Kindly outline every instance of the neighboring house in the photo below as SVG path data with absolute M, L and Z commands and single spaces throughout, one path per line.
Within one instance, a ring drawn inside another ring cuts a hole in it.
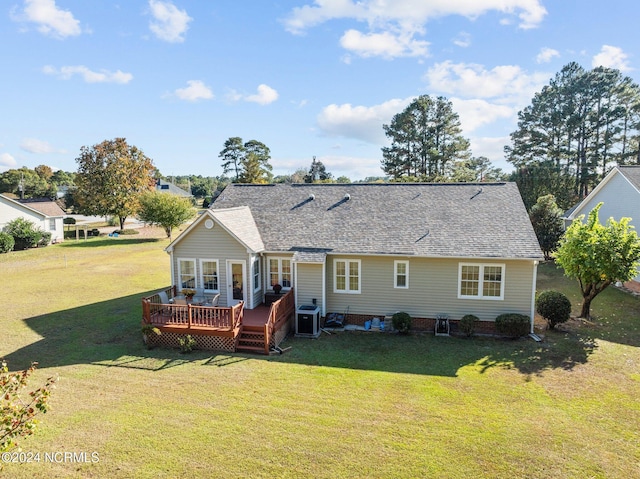
M 503 313 L 518 313 L 533 317 L 537 266 L 543 256 L 516 185 L 511 183 L 455 184 L 398 184 L 283 184 L 261 185 L 231 184 L 221 193 L 212 206 L 167 247 L 171 260 L 172 283 L 178 287 L 204 287 L 210 293 L 220 293 L 220 304 L 230 306 L 242 300 L 248 310 L 259 306 L 277 282 L 285 291 L 294 288 L 296 306 L 318 304 L 322 317 L 332 312 L 348 312 L 348 322 L 363 324 L 364 320 L 391 315 L 397 311 L 407 311 L 414 319 L 414 327 L 432 330 L 435 317 L 446 314 L 454 322 L 466 314 L 476 314 L 491 332 L 495 317 Z
M 566 220 L 567 225 L 581 215 L 587 217 L 590 212 L 599 202 L 604 203 L 599 211 L 599 219 L 603 225 L 610 217 L 618 221 L 623 217 L 628 217 L 632 219 L 631 224 L 640 230 L 640 166 L 615 166 L 583 201 L 567 213 Z M 636 282 L 640 282 L 640 270 L 635 279 Z
M 156 191 L 164 192 L 173 194 L 181 197 L 192 198 L 193 195 L 181 188 L 171 183 L 166 182 L 160 179 L 156 180 Z
M 0 194 L 0 229 L 4 228 L 5 225 L 16 218 L 24 218 L 34 223 L 39 228 L 44 231 L 51 233 L 51 243 L 60 242 L 64 240 L 64 229 L 63 218 L 66 214 L 55 201 L 45 200 L 15 200 Z

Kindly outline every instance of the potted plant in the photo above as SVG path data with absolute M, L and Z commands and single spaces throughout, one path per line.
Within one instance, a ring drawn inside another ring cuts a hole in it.
M 182 289 L 181 293 L 185 296 L 187 300 L 192 300 L 196 293 L 195 289 L 187 288 L 183 289 Z
M 277 283 L 273 285 L 273 289 L 274 293 L 279 295 L 282 289 L 282 286 L 279 284 Z

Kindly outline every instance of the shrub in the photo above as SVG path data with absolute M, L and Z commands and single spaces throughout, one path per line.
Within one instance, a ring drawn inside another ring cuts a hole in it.
M 37 229 L 34 223 L 23 218 L 16 218 L 7 224 L 4 229 L 5 232 L 12 236 L 15 242 L 14 249 L 17 250 L 22 250 L 34 247 L 36 247 L 42 238 L 43 232 Z
M 392 322 L 394 329 L 398 330 L 401 334 L 406 334 L 410 331 L 411 327 L 412 319 L 408 313 L 404 312 L 395 312 L 392 317 Z
M 50 233 L 52 232 L 42 232 L 42 236 L 37 245 L 38 247 L 42 246 L 46 246 L 50 244 L 52 234 Z
M 557 291 L 549 290 L 539 294 L 536 300 L 536 310 L 547 322 L 549 326 L 549 329 L 554 329 L 556 325 L 565 322 L 570 318 L 571 310 L 571 301 L 562 293 Z
M 4 232 L 0 232 L 0 253 L 7 253 L 13 250 L 15 242 L 13 237 L 9 234 Z
M 477 316 L 471 314 L 467 314 L 461 318 L 459 324 L 459 328 L 461 332 L 465 335 L 469 337 L 473 335 L 475 331 L 476 325 L 479 320 Z
M 113 231 L 113 234 L 124 235 L 134 235 L 139 234 L 139 231 L 136 229 L 124 229 L 122 230 L 118 229 Z
M 192 352 L 192 351 L 196 345 L 196 341 L 191 335 L 187 335 L 187 336 L 183 338 L 179 338 L 178 340 L 180 347 L 180 352 L 184 354 Z
M 530 330 L 530 318 L 526 315 L 511 313 L 499 315 L 495 320 L 496 330 L 500 333 L 510 337 L 517 338 L 528 334 Z

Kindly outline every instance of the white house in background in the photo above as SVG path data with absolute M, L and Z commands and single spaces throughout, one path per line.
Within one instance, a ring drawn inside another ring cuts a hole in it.
M 63 219 L 65 213 L 56 202 L 48 200 L 15 200 L 0 194 L 0 230 L 4 228 L 8 223 L 18 218 L 24 218 L 32 222 L 43 231 L 51 233 L 51 243 L 60 242 L 64 240 L 64 228 Z
M 598 203 L 602 202 L 603 204 L 599 212 L 599 219 L 603 224 L 611 217 L 618 221 L 623 217 L 629 217 L 633 226 L 640 232 L 640 166 L 617 166 L 607 175 L 589 195 L 570 212 L 566 219 L 569 223 L 581 215 L 587 217 L 589 213 Z M 635 279 L 636 283 L 640 281 L 640 270 Z

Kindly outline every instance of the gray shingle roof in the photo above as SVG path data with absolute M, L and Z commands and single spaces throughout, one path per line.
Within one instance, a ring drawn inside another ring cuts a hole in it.
M 250 209 L 267 251 L 310 251 L 351 254 L 385 254 L 442 257 L 528 258 L 541 259 L 542 255 L 534 232 L 516 185 L 512 183 L 474 184 L 323 184 L 229 185 L 210 207 L 217 210 L 247 205 Z
M 264 250 L 264 245 L 259 231 L 250 210 L 247 206 L 238 207 L 225 209 L 211 210 L 211 214 L 222 224 L 226 227 L 228 231 L 241 241 L 251 250 L 257 252 Z
M 640 166 L 618 166 L 619 171 L 621 172 L 636 189 L 640 191 Z

